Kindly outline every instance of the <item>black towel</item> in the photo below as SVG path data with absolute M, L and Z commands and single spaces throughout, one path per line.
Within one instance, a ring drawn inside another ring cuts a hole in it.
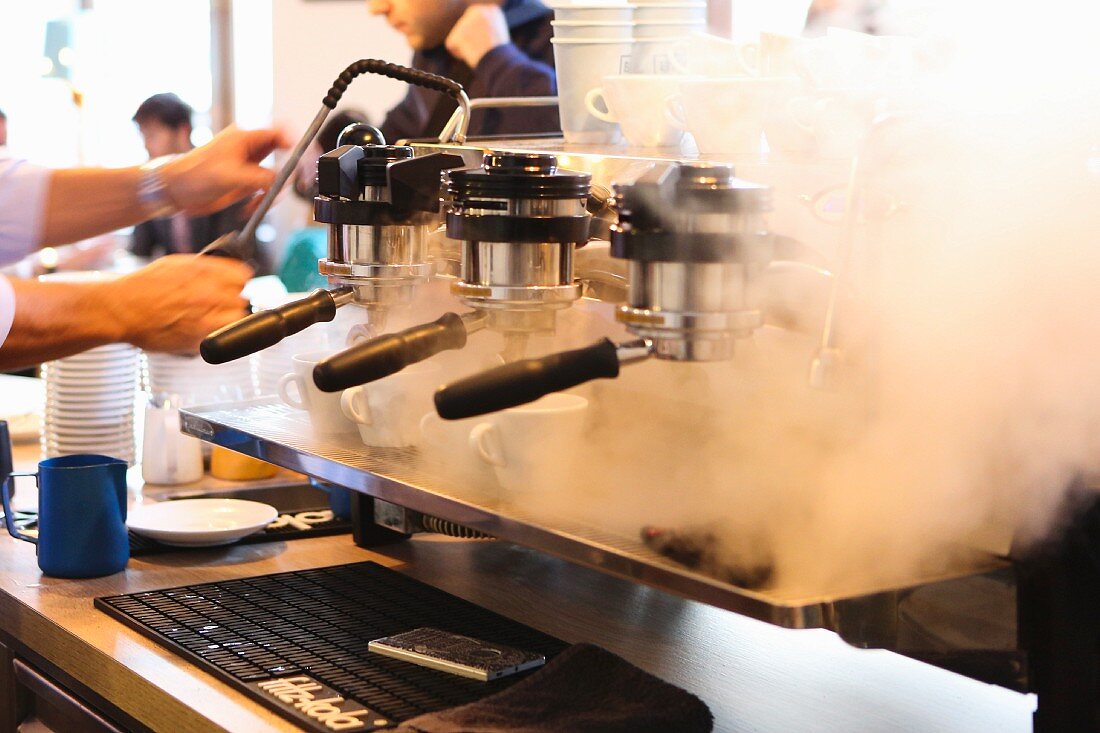
M 683 733 L 706 733 L 712 730 L 713 718 L 707 706 L 695 696 L 655 677 L 602 648 L 587 644 L 576 644 L 559 654 L 540 671 L 500 692 L 473 703 L 409 719 L 397 729 L 406 733 L 589 733 L 640 733 L 676 731 Z

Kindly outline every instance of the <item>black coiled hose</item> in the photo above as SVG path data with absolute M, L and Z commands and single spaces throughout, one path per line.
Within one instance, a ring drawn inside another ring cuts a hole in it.
M 420 518 L 421 525 L 426 531 L 453 537 L 467 539 L 485 539 L 490 540 L 495 538 L 491 536 L 469 528 L 459 524 L 428 515 L 422 515 Z
M 379 74 L 397 80 L 431 89 L 447 95 L 457 100 L 464 89 L 460 84 L 446 77 L 375 59 L 364 59 L 352 63 L 339 75 L 323 100 L 323 104 L 333 110 L 352 81 L 358 76 L 365 73 Z

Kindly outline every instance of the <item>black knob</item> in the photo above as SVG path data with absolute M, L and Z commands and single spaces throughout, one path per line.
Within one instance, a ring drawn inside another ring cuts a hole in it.
M 372 145 L 385 145 L 386 141 L 382 132 L 378 128 L 363 122 L 349 124 L 340 133 L 337 140 L 337 145 L 357 145 L 361 146 Z

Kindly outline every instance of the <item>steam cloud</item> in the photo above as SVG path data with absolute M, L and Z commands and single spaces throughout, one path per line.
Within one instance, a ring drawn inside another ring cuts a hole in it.
M 970 552 L 1006 552 L 1011 542 L 1026 543 L 1054 532 L 1064 491 L 1074 477 L 1100 471 L 1100 175 L 1100 86 L 1087 31 L 1094 27 L 1069 3 L 1044 6 L 1042 18 L 1015 16 L 1005 4 L 985 5 L 977 26 L 970 4 L 952 4 L 951 35 L 925 40 L 933 62 L 909 87 L 893 91 L 914 113 L 882 126 L 869 140 L 864 157 L 867 205 L 856 229 L 851 268 L 837 270 L 844 282 L 837 389 L 826 392 L 810 389 L 806 374 L 817 345 L 816 336 L 765 327 L 727 364 L 651 362 L 625 369 L 620 379 L 581 388 L 591 398 L 590 439 L 582 446 L 547 446 L 548 453 L 577 454 L 576 481 L 546 507 L 634 537 L 642 525 L 701 526 L 718 533 L 720 550 L 735 564 L 770 559 L 775 565 L 774 584 L 793 593 L 888 584 L 944 568 Z M 573 313 L 564 316 L 556 348 L 583 342 L 599 331 L 624 339 L 614 324 Z M 821 227 L 819 241 L 805 242 L 832 255 L 839 229 Z M 767 166 L 749 177 L 770 184 Z M 778 217 L 770 223 L 778 234 L 790 223 Z

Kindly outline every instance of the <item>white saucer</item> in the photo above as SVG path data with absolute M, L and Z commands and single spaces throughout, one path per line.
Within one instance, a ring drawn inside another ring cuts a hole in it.
M 261 530 L 277 518 L 278 512 L 274 507 L 258 502 L 233 499 L 188 499 L 162 502 L 133 508 L 129 513 L 126 525 L 136 533 L 156 540 L 167 545 L 192 547 L 228 544 Z

